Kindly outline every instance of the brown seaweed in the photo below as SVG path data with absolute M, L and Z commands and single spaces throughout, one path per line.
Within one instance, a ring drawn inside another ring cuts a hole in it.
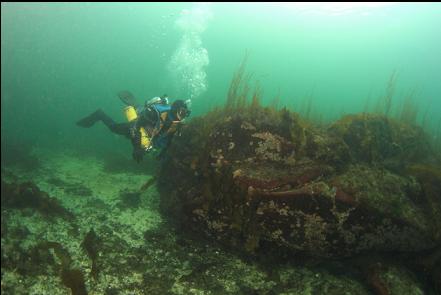
M 86 289 L 84 277 L 83 273 L 80 270 L 76 269 L 62 269 L 61 276 L 63 284 L 67 287 L 71 289 L 72 293 L 72 295 L 86 295 L 88 294 Z
M 100 240 L 93 229 L 91 229 L 85 236 L 81 245 L 84 250 L 85 250 L 92 262 L 92 267 L 91 271 L 92 277 L 96 279 L 98 276 L 97 260 L 100 246 L 101 243 Z
M 61 217 L 68 220 L 73 219 L 73 214 L 62 206 L 58 200 L 49 196 L 46 192 L 40 190 L 36 184 L 30 181 L 21 183 L 8 183 L 1 179 L 1 206 L 4 208 L 17 208 L 15 209 L 33 208 L 46 217 Z
M 71 289 L 73 295 L 88 295 L 87 290 L 85 285 L 85 281 L 83 273 L 78 269 L 71 269 L 70 266 L 72 261 L 71 257 L 69 253 L 60 243 L 56 242 L 48 241 L 39 244 L 36 248 L 37 249 L 47 250 L 52 249 L 60 261 L 61 263 L 61 267 L 60 276 L 62 281 L 65 286 Z

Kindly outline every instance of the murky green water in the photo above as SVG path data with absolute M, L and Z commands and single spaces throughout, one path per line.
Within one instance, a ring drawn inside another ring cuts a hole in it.
M 66 145 L 93 145 L 101 149 L 125 149 L 125 140 L 110 136 L 98 127 L 95 132 L 84 132 L 72 124 L 78 118 L 100 107 L 119 120 L 124 120 L 121 111 L 122 105 L 115 95 L 118 90 L 129 90 L 142 100 L 166 93 L 172 98 L 193 98 L 194 115 L 202 114 L 212 107 L 223 103 L 232 74 L 248 50 L 249 54 L 248 69 L 264 91 L 264 101 L 269 104 L 279 94 L 281 103 L 302 112 L 302 101 L 312 96 L 313 111 L 327 119 L 334 119 L 342 114 L 363 111 L 367 103 L 372 110 L 380 97 L 384 96 L 389 78 L 395 70 L 397 77 L 393 105 L 398 108 L 408 93 L 415 90 L 414 99 L 417 103 L 420 119 L 427 113 L 432 131 L 439 129 L 441 104 L 440 67 L 441 38 L 439 38 L 441 23 L 441 8 L 438 3 L 352 4 L 236 4 L 220 3 L 206 4 L 172 3 L 129 4 L 115 3 L 83 4 L 28 4 L 2 3 L 1 69 L 2 137 L 8 136 L 29 139 L 37 144 L 56 146 L 62 150 Z
M 167 93 L 171 100 L 192 99 L 192 119 L 226 103 L 228 89 L 234 73 L 246 56 L 250 87 L 261 87 L 263 106 L 278 102 L 277 109 L 285 106 L 316 123 L 330 123 L 345 114 L 367 112 L 381 114 L 420 125 L 435 148 L 441 147 L 441 3 L 372 3 L 238 3 L 1 3 L 1 132 L 2 154 L 2 206 L 8 202 L 3 200 L 3 181 L 15 184 L 31 181 L 75 216 L 74 221 L 44 216 L 38 206 L 10 207 L 2 211 L 2 294 L 71 294 L 60 276 L 60 265 L 64 268 L 63 256 L 52 252 L 63 251 L 71 256 L 70 269 L 78 269 L 85 275 L 85 289 L 94 294 L 326 294 L 337 293 L 370 294 L 381 289 L 384 282 L 393 294 L 421 294 L 426 290 L 437 292 L 431 284 L 441 272 L 434 265 L 433 277 L 415 274 L 415 270 L 395 264 L 402 256 L 386 267 L 375 264 L 372 272 L 351 272 L 371 258 L 363 257 L 349 265 L 343 260 L 324 266 L 315 261 L 290 265 L 277 261 L 249 261 L 210 244 L 181 236 L 165 223 L 159 211 L 159 196 L 155 185 L 139 190 L 155 174 L 158 162 L 149 157 L 140 166 L 131 159 L 131 144 L 126 138 L 110 133 L 102 123 L 86 130 L 75 125 L 76 121 L 100 107 L 118 122 L 124 122 L 123 105 L 116 95 L 121 90 L 131 91 L 140 102 Z M 92 228 L 97 235 L 99 274 L 94 278 L 90 259 L 82 243 Z M 439 178 L 437 162 L 433 162 L 434 168 L 416 167 Z M 11 194 L 20 189 L 4 189 Z M 423 252 L 429 260 L 435 257 Z

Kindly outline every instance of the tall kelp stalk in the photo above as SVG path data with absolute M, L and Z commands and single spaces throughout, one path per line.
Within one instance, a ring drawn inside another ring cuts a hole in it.
M 396 81 L 397 77 L 396 72 L 395 70 L 391 75 L 391 76 L 388 83 L 385 100 L 385 107 L 384 112 L 386 116 L 388 116 L 390 112 L 392 105 L 392 99 L 394 95 L 396 86 Z
M 263 89 L 257 80 L 252 87 L 253 74 L 248 72 L 247 71 L 248 53 L 246 53 L 239 67 L 233 75 L 227 94 L 227 99 L 223 111 L 229 112 L 248 112 L 252 115 L 255 115 L 262 106 Z M 292 106 L 290 109 L 294 112 L 300 113 L 305 120 L 310 122 L 307 124 L 319 126 L 324 124 L 324 119 L 321 113 L 317 111 L 313 103 L 314 99 L 314 91 L 315 87 L 312 87 L 301 102 L 299 108 Z M 276 116 L 279 111 L 285 110 L 289 107 L 280 105 L 281 98 L 280 89 L 277 94 L 271 102 L 270 105 L 264 107 L 269 116 Z M 214 110 L 218 112 L 222 110 Z
M 390 76 L 385 89 L 385 94 L 378 99 L 375 108 L 372 112 L 381 115 L 383 115 L 389 118 L 393 118 L 406 124 L 419 125 L 429 133 L 428 127 L 430 119 L 428 116 L 429 108 L 427 108 L 421 119 L 419 116 L 420 109 L 416 99 L 418 92 L 416 88 L 413 88 L 407 91 L 402 98 L 397 100 L 395 99 L 397 78 L 397 72 L 395 69 Z M 369 102 L 371 94 L 371 90 L 366 99 L 364 110 L 364 113 L 369 113 Z
M 314 94 L 315 86 L 313 86 L 302 98 L 298 99 L 294 102 L 294 100 L 290 100 L 286 105 L 285 103 L 283 107 L 293 112 L 300 114 L 305 120 L 309 121 L 309 125 L 310 124 L 318 126 L 325 124 L 325 120 L 330 118 L 325 118 L 324 114 L 320 112 L 314 103 L 315 98 Z M 273 100 L 277 102 L 270 105 L 270 107 L 276 110 L 280 110 L 281 109 L 279 101 Z M 277 95 L 280 96 L 280 93 Z
M 396 70 L 394 70 L 391 75 L 388 82 L 386 89 L 386 93 L 384 97 L 381 98 L 377 107 L 377 110 L 381 112 L 386 116 L 389 116 L 392 106 L 392 100 L 395 93 L 396 86 L 397 74 Z
M 313 101 L 314 97 L 313 92 L 314 94 L 314 88 L 312 88 L 309 94 L 305 97 L 301 111 L 305 118 L 309 120 L 311 117 L 313 109 Z
M 246 67 L 248 59 L 248 52 L 246 52 L 244 58 L 240 64 L 238 70 L 234 74 L 229 87 L 227 97 L 227 101 L 225 107 L 226 110 L 231 110 L 244 107 L 246 104 L 247 97 L 250 89 L 249 84 L 250 79 L 251 81 L 252 74 L 246 72 Z
M 280 108 L 280 101 L 281 93 L 280 88 L 279 88 L 277 93 L 275 97 L 273 99 L 271 103 L 271 106 L 277 110 Z
M 421 120 L 421 125 L 424 130 L 429 130 L 430 132 L 430 119 L 429 114 L 431 106 L 431 105 L 430 101 L 428 105 L 427 105 Z
M 414 98 L 416 94 L 416 90 L 412 88 L 406 95 L 404 99 L 403 103 L 401 107 L 401 110 L 398 115 L 398 119 L 404 123 L 416 125 L 417 123 L 418 107 L 416 103 Z
M 439 119 L 437 124 L 436 129 L 434 133 L 434 144 L 437 151 L 441 158 L 441 119 Z
M 257 81 L 251 96 L 251 103 L 248 102 L 248 97 L 250 93 L 251 87 L 250 85 L 252 77 L 252 74 L 246 71 L 246 67 L 248 60 L 248 54 L 246 51 L 244 58 L 240 64 L 238 70 L 234 74 L 229 87 L 227 95 L 227 100 L 224 108 L 226 112 L 227 111 L 238 110 L 243 110 L 249 107 L 252 110 L 260 106 L 261 102 L 262 93 L 262 89 L 259 83 Z
M 263 91 L 260 85 L 261 84 L 257 82 L 254 89 L 252 96 L 250 107 L 252 111 L 257 109 L 261 104 L 261 100 Z M 274 106 L 272 107 L 275 109 L 276 109 Z

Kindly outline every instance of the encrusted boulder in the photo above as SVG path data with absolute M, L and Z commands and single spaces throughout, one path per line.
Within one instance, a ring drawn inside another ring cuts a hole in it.
M 401 125 L 380 116 L 353 116 L 337 122 L 328 129 L 318 129 L 304 121 L 296 114 L 286 110 L 276 111 L 270 108 L 250 107 L 241 111 L 229 112 L 218 110 L 196 119 L 183 129 L 181 136 L 174 139 L 161 168 L 158 180 L 163 212 L 184 227 L 206 234 L 230 246 L 253 253 L 258 252 L 262 245 L 272 245 L 318 257 L 345 257 L 362 252 L 395 250 L 404 251 L 418 251 L 435 247 L 440 241 L 433 228 L 433 215 L 428 208 L 430 203 L 441 203 L 435 196 L 426 196 L 426 186 L 431 185 L 431 191 L 439 191 L 441 183 L 424 184 L 424 170 L 413 168 L 414 173 L 399 172 L 389 167 L 403 167 L 420 162 L 425 162 L 431 155 L 422 135 L 415 127 Z M 424 154 L 411 149 L 424 147 Z M 417 141 L 420 146 L 407 146 Z
M 382 161 L 385 166 L 391 168 L 402 169 L 404 165 L 425 159 L 429 161 L 434 161 L 429 157 L 433 154 L 427 140 L 428 138 L 421 127 L 411 126 L 384 116 L 383 115 L 362 113 L 363 114 L 349 115 L 345 116 L 331 125 L 327 131 L 331 135 L 341 138 L 349 148 L 350 155 L 354 161 L 373 163 Z

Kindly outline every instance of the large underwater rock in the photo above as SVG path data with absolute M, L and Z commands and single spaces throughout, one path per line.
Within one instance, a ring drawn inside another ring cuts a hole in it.
M 441 213 L 439 161 L 431 150 L 420 128 L 402 124 L 382 116 L 361 114 L 344 117 L 327 128 L 319 129 L 304 121 L 296 114 L 285 110 L 277 111 L 267 108 L 249 107 L 241 111 L 228 112 L 224 110 L 214 111 L 201 118 L 195 118 L 182 131 L 181 137 L 175 137 L 160 171 L 159 184 L 162 211 L 183 227 L 203 233 L 232 247 L 252 253 L 274 246 L 318 257 L 345 257 L 368 251 L 418 251 L 432 248 L 440 243 Z

